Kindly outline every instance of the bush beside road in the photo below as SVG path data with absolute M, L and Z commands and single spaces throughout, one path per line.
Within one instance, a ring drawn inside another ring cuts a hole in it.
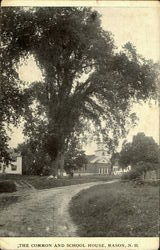
M 15 192 L 17 190 L 16 187 L 16 186 L 13 180 L 0 180 L 0 193 L 3 193 L 8 192 L 6 193 L 11 192 Z
M 74 176 L 73 178 L 69 177 L 65 177 L 58 179 L 48 179 L 48 177 L 46 176 L 35 176 L 19 175 L 7 174 L 5 175 L 0 175 L 0 181 L 5 180 L 14 181 L 18 182 L 19 181 L 25 181 L 32 185 L 34 188 L 39 189 L 47 189 L 51 188 L 58 187 L 73 185 L 79 184 L 92 182 L 97 181 L 106 181 L 118 178 L 119 177 L 111 176 L 101 176 L 97 175 L 79 176 Z

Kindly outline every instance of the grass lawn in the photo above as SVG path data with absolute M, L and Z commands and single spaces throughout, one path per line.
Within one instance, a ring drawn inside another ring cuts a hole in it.
M 0 210 L 5 209 L 10 205 L 16 202 L 20 201 L 20 197 L 19 196 L 5 195 L 4 196 L 0 196 Z
M 73 185 L 84 183 L 86 183 L 98 181 L 105 181 L 115 179 L 115 177 L 113 176 L 102 176 L 96 175 L 90 176 L 92 175 L 86 176 L 80 176 L 82 177 L 76 176 L 72 178 L 68 177 L 64 177 L 60 179 L 47 179 L 47 176 L 32 176 L 7 174 L 5 175 L 0 175 L 0 181 L 3 180 L 9 180 L 22 181 L 26 181 L 32 185 L 37 189 L 45 189 L 57 187 Z
M 98 186 L 92 187 L 90 189 L 82 191 L 76 196 L 72 200 L 70 204 L 70 212 L 72 217 L 74 221 L 78 226 L 79 230 L 79 236 L 86 237 L 149 237 L 158 236 L 158 227 L 159 205 L 159 191 L 158 186 L 151 186 L 147 184 L 135 187 L 134 185 L 128 182 L 118 182 L 116 183 L 106 184 Z

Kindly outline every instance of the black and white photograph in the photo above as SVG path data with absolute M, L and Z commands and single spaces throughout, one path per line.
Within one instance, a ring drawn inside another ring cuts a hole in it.
M 130 241 L 129 245 L 121 244 L 108 244 L 106 239 L 117 238 L 150 238 L 159 239 L 159 184 L 160 146 L 159 136 L 160 68 L 160 21 L 159 9 L 156 4 L 148 8 L 142 0 L 140 5 L 130 6 L 118 4 L 103 5 L 96 1 L 93 5 L 77 4 L 50 6 L 8 6 L 4 4 L 1 9 L 1 47 L 0 58 L 1 62 L 0 105 L 0 249 L 14 249 L 5 244 L 5 239 L 26 238 L 34 237 L 32 244 L 20 244 L 17 240 L 17 249 L 83 249 L 87 250 L 102 249 L 136 249 L 142 250 L 138 244 Z M 34 239 L 41 238 L 59 237 L 59 246 L 53 243 L 40 243 Z M 80 238 L 98 238 L 103 238 L 103 243 L 87 244 Z M 62 237 L 79 238 L 78 243 L 66 244 L 61 241 Z M 146 249 L 155 250 L 159 248 L 152 248 L 148 245 Z

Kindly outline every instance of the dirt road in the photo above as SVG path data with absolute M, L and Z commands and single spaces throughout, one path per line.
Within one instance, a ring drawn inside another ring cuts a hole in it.
M 26 236 L 32 237 L 36 236 L 51 237 L 71 237 L 78 236 L 76 233 L 77 229 L 70 216 L 68 209 L 68 205 L 72 197 L 82 190 L 88 188 L 92 186 L 101 184 L 115 182 L 114 181 L 102 182 L 95 182 L 75 185 L 56 188 L 49 189 L 45 190 L 28 190 L 25 194 L 25 191 L 22 195 L 22 200 L 9 206 L 9 207 L 1 212 L 0 221 L 0 236 Z

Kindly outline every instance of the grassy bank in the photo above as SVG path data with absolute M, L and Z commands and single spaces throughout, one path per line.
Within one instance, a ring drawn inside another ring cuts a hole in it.
M 158 236 L 158 225 L 159 203 L 159 197 L 158 193 L 159 191 L 157 186 L 144 185 L 135 187 L 133 184 L 126 182 L 127 183 L 117 182 L 119 183 L 107 184 L 93 187 L 87 190 L 82 191 L 76 196 L 72 200 L 70 206 L 70 212 L 72 217 L 74 221 L 78 226 L 79 230 L 79 235 L 83 237 L 143 237 L 147 237 Z
M 59 179 L 47 179 L 47 177 L 45 176 L 33 176 L 17 175 L 13 175 L 7 174 L 5 175 L 0 175 L 0 181 L 3 180 L 9 180 L 22 181 L 26 181 L 37 189 L 45 189 L 57 187 L 73 185 L 79 184 L 92 182 L 99 181 L 105 181 L 115 179 L 115 177 L 113 176 L 100 176 L 96 175 L 90 176 L 92 175 L 86 176 L 80 176 L 82 177 L 76 176 L 72 178 L 68 177 L 66 177 Z
M 2 210 L 8 208 L 8 206 L 12 205 L 12 204 L 20 201 L 20 197 L 18 196 L 7 195 L 3 196 L 1 194 L 0 199 L 0 210 Z

